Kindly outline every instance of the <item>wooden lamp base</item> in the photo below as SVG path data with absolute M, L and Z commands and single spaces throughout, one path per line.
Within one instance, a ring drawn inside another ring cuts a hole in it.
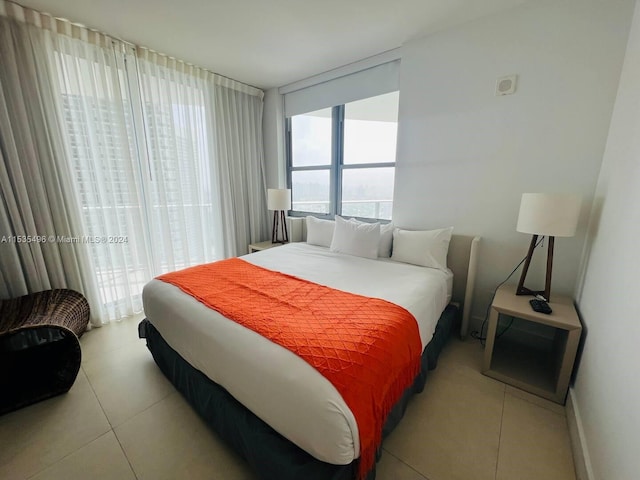
M 533 254 L 539 236 L 534 234 L 531 241 L 523 269 L 516 291 L 516 295 L 542 295 L 548 303 L 550 300 L 550 292 L 553 258 L 554 242 L 555 236 L 548 236 L 548 247 L 546 273 L 545 288 L 543 291 L 534 291 L 524 286 L 524 283 Z
M 272 234 L 272 243 L 280 243 L 284 244 L 289 242 L 289 240 L 284 210 L 276 210 L 274 212 Z M 278 238 L 282 230 L 282 238 L 280 241 Z

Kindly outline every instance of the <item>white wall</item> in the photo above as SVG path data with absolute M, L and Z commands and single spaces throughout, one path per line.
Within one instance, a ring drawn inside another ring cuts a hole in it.
M 278 88 L 273 88 L 265 91 L 263 118 L 263 130 L 265 157 L 266 177 L 265 179 L 267 188 L 286 188 L 286 164 L 284 140 L 284 121 L 283 98 L 278 92 Z
M 596 194 L 596 200 L 589 229 L 588 244 L 590 248 L 585 266 L 584 284 L 578 291 L 577 302 L 587 333 L 583 352 L 572 396 L 579 408 L 586 445 L 587 458 L 590 462 L 594 480 L 624 480 L 640 478 L 640 363 L 640 304 L 637 299 L 640 267 L 640 104 L 640 6 L 637 6 L 634 18 L 622 75 Z
M 589 209 L 601 162 L 623 59 L 633 5 L 633 0 L 537 1 L 406 44 L 402 50 L 398 150 L 393 218 L 394 224 L 412 228 L 433 228 L 453 225 L 457 233 L 482 235 L 474 314 L 482 317 L 491 292 L 526 253 L 530 237 L 514 231 L 522 192 L 577 192 L 585 198 L 582 217 L 577 237 L 557 239 L 552 288 L 554 292 L 573 293 L 584 239 Z M 494 95 L 496 78 L 510 74 L 520 75 L 515 95 L 498 97 Z M 538 250 L 526 284 L 535 288 L 542 286 L 545 251 Z

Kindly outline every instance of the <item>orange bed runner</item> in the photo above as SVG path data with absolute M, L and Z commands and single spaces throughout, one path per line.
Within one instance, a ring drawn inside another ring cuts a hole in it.
M 361 451 L 358 477 L 363 478 L 374 465 L 376 450 L 381 443 L 382 427 L 390 410 L 414 380 L 420 369 L 421 345 L 417 324 L 413 316 L 403 308 L 387 301 L 348 293 L 259 267 L 237 258 L 193 267 L 160 276 L 160 280 L 173 284 L 214 310 L 293 352 L 310 364 L 334 385 L 354 415 L 358 425 Z

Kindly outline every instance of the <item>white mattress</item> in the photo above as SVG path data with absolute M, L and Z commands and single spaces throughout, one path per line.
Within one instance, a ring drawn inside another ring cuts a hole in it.
M 170 346 L 194 367 L 222 386 L 251 411 L 285 437 L 321 461 L 341 465 L 349 464 L 359 456 L 359 435 L 354 416 L 332 384 L 302 359 L 286 349 L 210 309 L 173 285 L 154 279 L 143 288 L 144 313 Z M 403 307 L 413 314 L 418 323 L 423 349 L 431 339 L 438 319 L 450 299 L 453 273 L 380 259 L 374 260 L 329 252 L 327 248 L 297 242 L 244 256 L 244 261 L 349 292 L 387 300 Z

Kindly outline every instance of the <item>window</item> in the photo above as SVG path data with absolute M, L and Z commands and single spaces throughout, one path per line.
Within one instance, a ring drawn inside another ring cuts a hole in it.
M 331 213 L 330 178 L 333 154 L 332 141 L 332 110 L 330 108 L 295 116 L 290 119 L 290 130 L 296 132 L 295 136 L 291 135 L 290 140 L 291 163 L 292 206 L 294 210 L 324 214 Z
M 391 220 L 395 164 L 398 106 L 398 91 L 315 111 L 292 116 L 287 119 L 287 142 L 289 185 L 292 190 L 292 212 L 301 214 L 308 213 L 330 216 L 337 215 Z

